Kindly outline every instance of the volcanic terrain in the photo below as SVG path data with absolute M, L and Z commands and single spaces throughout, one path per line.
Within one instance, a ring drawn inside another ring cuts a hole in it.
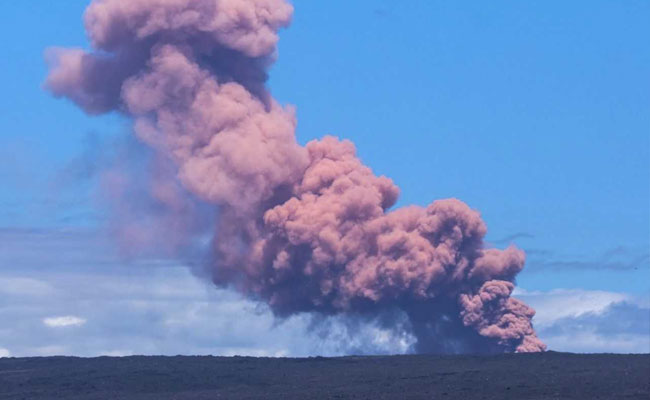
M 119 358 L 104 357 L 87 359 L 65 357 L 0 359 L 0 399 L 256 399 L 260 398 L 303 399 L 349 398 L 364 399 L 564 399 L 650 399 L 650 355 L 617 355 L 601 354 L 587 355 L 547 352 L 534 354 L 508 354 L 493 356 L 430 356 L 424 355 L 317 358 L 190 357 L 139 356 Z

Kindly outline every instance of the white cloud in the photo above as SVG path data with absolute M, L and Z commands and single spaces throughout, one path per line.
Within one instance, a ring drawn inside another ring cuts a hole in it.
M 0 299 L 0 320 L 12 320 L 16 323 L 0 327 L 0 343 L 11 349 L 14 356 L 72 355 L 79 356 L 150 354 L 161 354 L 301 356 L 318 355 L 342 355 L 351 352 L 401 353 L 409 346 L 408 338 L 383 331 L 373 323 L 351 330 L 346 328 L 344 321 L 331 320 L 327 329 L 318 329 L 309 316 L 299 315 L 283 320 L 276 320 L 267 307 L 246 299 L 233 291 L 220 289 L 193 275 L 190 269 L 182 266 L 129 268 L 118 265 L 101 265 L 101 268 L 81 270 L 54 270 L 50 273 L 39 271 L 3 271 L 6 279 L 26 278 L 40 280 L 52 288 L 53 294 L 44 301 L 37 290 L 30 291 L 30 296 L 17 292 Z M 74 314 L 64 314 L 60 310 L 74 310 Z M 92 314 L 92 323 L 83 318 Z
M 87 321 L 85 319 L 74 316 L 64 316 L 60 317 L 56 317 L 44 318 L 43 323 L 47 326 L 52 328 L 71 327 L 76 327 L 84 325 Z
M 556 321 L 563 318 L 572 317 L 578 317 L 585 314 L 590 313 L 600 314 L 613 304 L 625 301 L 633 301 L 632 297 L 626 294 L 603 291 L 591 291 L 580 289 L 557 289 L 546 292 L 538 291 L 528 291 L 518 288 L 514 291 L 514 296 L 520 299 L 532 307 L 537 311 L 534 320 L 535 328 L 543 328 L 551 325 Z
M 551 350 L 579 353 L 648 353 L 650 350 L 650 341 L 647 335 L 625 335 L 607 336 L 588 331 L 584 332 L 579 331 L 568 335 L 548 336 L 545 341 Z
M 534 326 L 539 336 L 548 346 L 550 350 L 587 353 L 613 352 L 618 353 L 647 353 L 650 349 L 650 306 L 647 298 L 621 293 L 602 291 L 591 291 L 579 289 L 559 289 L 546 292 L 537 291 L 531 292 L 519 288 L 514 295 L 535 308 Z
M 11 354 L 9 350 L 4 348 L 0 348 L 0 358 L 4 358 L 11 357 Z

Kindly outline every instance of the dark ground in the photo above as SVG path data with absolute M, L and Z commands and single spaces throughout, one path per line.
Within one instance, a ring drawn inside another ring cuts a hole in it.
M 232 358 L 210 357 L 137 357 L 115 358 L 104 357 L 89 359 L 58 357 L 42 358 L 0 359 L 0 399 L 235 399 L 270 398 L 293 399 L 330 398 L 382 399 L 425 399 L 650 399 L 650 355 L 582 355 L 548 352 L 543 354 L 522 354 L 490 356 L 407 356 L 281 359 L 237 357 Z

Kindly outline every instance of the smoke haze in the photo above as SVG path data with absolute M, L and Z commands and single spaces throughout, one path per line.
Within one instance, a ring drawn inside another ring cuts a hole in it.
M 383 324 L 390 325 L 396 312 L 408 321 L 397 324 L 395 329 L 408 329 L 417 339 L 413 351 L 450 353 L 469 352 L 530 352 L 546 350 L 530 324 L 535 311 L 512 296 L 514 278 L 524 267 L 525 253 L 513 247 L 502 250 L 484 248 L 486 228 L 478 213 L 457 199 L 439 200 L 426 207 L 411 206 L 391 211 L 400 191 L 390 179 L 376 175 L 358 159 L 352 142 L 329 136 L 302 146 L 295 140 L 295 109 L 278 104 L 266 89 L 267 70 L 276 56 L 279 29 L 289 26 L 294 8 L 284 0 L 93 0 L 83 17 L 94 50 L 50 49 L 46 56 L 52 68 L 45 85 L 54 95 L 69 98 L 91 115 L 117 111 L 132 119 L 136 138 L 154 150 L 155 159 L 146 180 L 129 178 L 129 168 L 124 168 L 105 185 L 109 197 L 128 199 L 129 192 L 120 188 L 141 186 L 160 206 L 170 244 L 183 243 L 200 223 L 203 210 L 185 197 L 191 195 L 219 211 L 212 230 L 209 271 L 215 285 L 234 288 L 253 299 L 266 302 L 279 318 L 296 314 L 385 316 Z M 131 228 L 117 232 L 136 232 L 126 241 L 134 243 L 151 232 Z

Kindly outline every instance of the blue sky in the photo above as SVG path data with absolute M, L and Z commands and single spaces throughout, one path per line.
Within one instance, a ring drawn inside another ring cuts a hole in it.
M 329 133 L 355 141 L 361 158 L 378 173 L 392 177 L 402 190 L 399 205 L 428 203 L 435 199 L 455 197 L 480 210 L 489 227 L 488 240 L 501 248 L 513 242 L 529 253 L 526 270 L 519 276 L 520 295 L 536 306 L 551 348 L 578 351 L 650 351 L 650 335 L 637 325 L 620 322 L 619 318 L 650 320 L 650 257 L 650 48 L 648 44 L 650 5 L 647 1 L 504 2 L 451 2 L 416 0 L 405 4 L 384 0 L 297 1 L 293 26 L 281 33 L 279 59 L 271 72 L 270 88 L 280 101 L 297 105 L 301 143 Z M 0 3 L 4 57 L 0 58 L 0 84 L 7 94 L 0 99 L 0 210 L 0 280 L 5 286 L 0 289 L 0 317 L 24 318 L 26 327 L 49 316 L 87 314 L 93 307 L 66 308 L 83 300 L 101 308 L 102 297 L 80 292 L 39 312 L 28 288 L 51 287 L 54 294 L 68 291 L 66 282 L 82 277 L 125 285 L 120 259 L 99 260 L 92 248 L 101 246 L 107 254 L 113 251 L 103 238 L 93 236 L 92 244 L 80 245 L 79 233 L 100 231 L 106 219 L 93 202 L 92 183 L 69 183 L 64 176 L 72 161 L 81 155 L 90 134 L 109 139 L 127 132 L 129 123 L 116 116 L 89 118 L 68 102 L 54 99 L 40 88 L 47 72 L 42 53 L 49 46 L 87 46 L 80 17 L 88 1 L 45 2 L 30 0 Z M 62 335 L 50 350 L 87 355 L 115 351 L 127 354 L 138 349 L 111 349 L 111 343 L 73 347 L 81 338 L 96 337 L 78 332 Z M 49 354 L 30 341 L 19 342 L 0 326 L 0 348 L 11 354 Z M 185 302 L 185 307 L 220 303 L 215 297 L 233 295 L 208 289 Z M 308 343 L 273 350 L 272 354 L 307 354 L 322 351 Z M 582 343 L 561 342 L 575 333 L 566 330 L 587 324 L 593 328 Z M 202 352 L 168 340 L 150 352 Z M 628 329 L 608 342 L 602 328 L 613 322 Z M 230 349 L 256 354 L 265 344 L 253 341 Z M 51 255 L 69 248 L 77 249 L 73 260 Z M 273 332 L 273 323 L 254 319 L 257 311 L 251 313 L 251 320 Z M 173 274 L 187 274 L 187 287 L 193 288 L 192 276 L 180 266 Z M 148 274 L 137 268 L 132 282 L 143 282 Z M 567 314 L 557 313 L 569 303 L 578 308 Z M 155 282 L 165 288 L 165 274 L 157 274 Z M 93 319 L 87 315 L 79 316 L 90 325 Z M 33 311 L 17 312 L 18 305 Z

